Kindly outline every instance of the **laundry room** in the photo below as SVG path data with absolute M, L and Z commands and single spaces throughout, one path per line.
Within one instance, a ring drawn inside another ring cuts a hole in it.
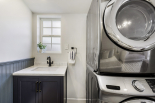
M 0 55 L 0 103 L 155 103 L 155 0 L 0 0 L 0 40 L 1 44 Z

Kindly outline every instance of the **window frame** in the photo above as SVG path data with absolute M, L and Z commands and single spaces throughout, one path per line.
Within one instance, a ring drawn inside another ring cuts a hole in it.
M 60 21 L 61 23 L 61 18 L 40 18 L 40 40 L 43 44 L 47 45 L 45 44 L 51 44 L 51 48 L 52 48 L 52 44 L 59 44 L 60 46 L 60 51 L 46 51 L 43 53 L 62 53 L 62 40 L 61 35 L 62 33 L 61 32 L 62 24 L 61 27 L 52 27 L 52 21 Z M 43 35 L 43 28 L 51 28 L 51 35 Z M 52 35 L 52 28 L 60 28 L 60 35 Z M 43 27 L 43 21 L 51 21 L 51 27 Z M 51 37 L 51 43 L 43 43 L 43 37 Z M 60 37 L 60 43 L 52 43 L 52 37 Z

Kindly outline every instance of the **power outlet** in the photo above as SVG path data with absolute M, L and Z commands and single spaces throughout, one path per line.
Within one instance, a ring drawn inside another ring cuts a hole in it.
M 65 44 L 65 50 L 68 50 L 69 48 L 69 44 Z

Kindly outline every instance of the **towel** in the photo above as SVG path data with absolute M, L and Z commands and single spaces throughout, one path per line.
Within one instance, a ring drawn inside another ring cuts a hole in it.
M 69 52 L 70 56 L 71 61 L 72 60 L 75 60 L 75 53 L 76 55 L 75 50 L 74 52 L 73 50 Z
M 75 64 L 75 52 L 74 51 L 70 51 L 68 55 L 68 63 L 71 64 Z

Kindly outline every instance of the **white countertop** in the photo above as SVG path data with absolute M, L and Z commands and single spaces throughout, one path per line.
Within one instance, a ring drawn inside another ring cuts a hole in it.
M 31 67 L 23 69 L 19 71 L 13 73 L 13 76 L 65 76 L 65 74 L 67 70 L 67 66 L 50 66 L 52 67 L 44 66 L 31 66 Z M 37 69 L 40 68 L 42 69 Z

